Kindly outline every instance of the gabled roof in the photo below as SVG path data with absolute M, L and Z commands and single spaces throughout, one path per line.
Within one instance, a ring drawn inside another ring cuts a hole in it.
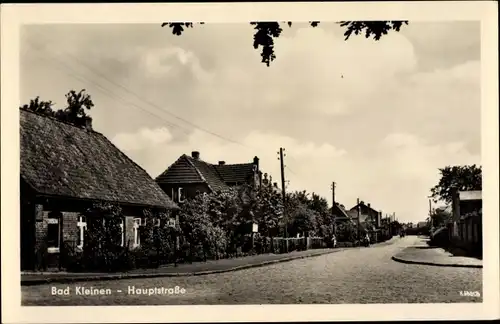
M 342 220 L 345 219 L 350 219 L 351 217 L 351 216 L 347 214 L 347 212 L 344 207 L 339 204 L 340 203 L 335 203 L 333 207 L 330 209 L 333 209 L 333 213 L 337 218 L 338 219 Z
M 39 194 L 69 198 L 97 200 L 125 204 L 172 209 L 178 209 L 177 205 L 172 201 L 146 172 L 122 152 L 103 135 L 97 132 L 79 127 L 20 108 L 20 176 L 33 190 Z
M 218 191 L 225 190 L 229 188 L 221 179 L 215 168 L 215 166 L 198 159 L 193 158 L 184 154 L 182 156 L 161 174 L 156 178 L 156 182 L 162 184 L 179 184 L 202 183 L 206 183 L 212 191 Z
M 378 213 L 380 212 L 374 209 L 370 206 L 369 206 L 363 202 L 359 202 L 361 203 L 357 204 L 350 209 L 351 210 L 356 211 L 358 207 L 358 206 L 362 208 L 365 208 L 369 210 L 374 213 L 375 213 L 379 214 Z
M 254 173 L 254 167 L 255 167 L 253 163 L 245 163 L 243 164 L 234 164 L 214 165 L 216 170 L 222 179 L 226 183 L 244 183 L 248 181 L 252 177 Z

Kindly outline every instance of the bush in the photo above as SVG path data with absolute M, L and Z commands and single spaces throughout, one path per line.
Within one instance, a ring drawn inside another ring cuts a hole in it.
M 431 239 L 428 241 L 430 245 L 434 246 L 443 247 L 448 247 L 450 244 L 449 238 L 448 229 L 447 227 L 442 227 L 437 230 L 433 233 L 431 235 Z

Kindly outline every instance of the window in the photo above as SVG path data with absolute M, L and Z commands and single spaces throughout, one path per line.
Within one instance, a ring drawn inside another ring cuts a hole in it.
M 48 216 L 47 223 L 47 245 L 49 253 L 55 253 L 59 252 L 60 246 L 60 219 L 62 214 L 58 212 L 50 212 Z
M 125 222 L 123 218 L 122 219 L 120 224 L 121 232 L 121 245 L 123 248 L 125 241 Z
M 83 216 L 79 216 L 77 224 L 78 230 L 77 243 L 77 247 L 81 249 L 83 249 L 84 243 L 84 236 L 87 225 L 86 218 Z
M 185 198 L 184 191 L 184 189 L 180 187 L 179 189 L 178 187 L 178 202 L 180 203 L 184 202 Z
M 135 218 L 134 221 L 133 229 L 134 233 L 134 246 L 136 247 L 140 245 L 140 233 L 141 219 L 139 218 Z
M 176 227 L 176 219 L 171 217 L 168 219 L 167 226 L 170 227 Z

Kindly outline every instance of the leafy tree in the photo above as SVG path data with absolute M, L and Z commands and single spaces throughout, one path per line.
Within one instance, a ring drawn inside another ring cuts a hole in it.
M 220 212 L 214 204 L 214 194 L 208 195 L 200 194 L 193 199 L 186 201 L 182 206 L 179 216 L 179 222 L 184 236 L 190 246 L 191 251 L 191 255 L 193 255 L 197 247 L 201 246 L 204 260 L 211 256 L 215 256 L 222 251 L 219 249 L 221 245 L 225 245 L 226 238 L 224 230 L 220 226 L 214 225 L 213 219 L 215 214 Z
M 85 93 L 86 89 L 82 89 L 78 94 L 75 90 L 71 90 L 65 95 L 67 103 L 66 107 L 64 109 L 60 109 L 56 111 L 52 108 L 54 104 L 52 101 L 41 101 L 38 96 L 30 101 L 31 102 L 20 107 L 21 109 L 30 110 L 40 114 L 56 118 L 63 121 L 79 126 L 83 126 L 87 124 L 87 121 L 91 121 L 93 119 L 85 112 L 95 106 L 90 95 Z
M 450 211 L 448 211 L 446 207 L 440 207 L 433 210 L 430 217 L 430 222 L 429 222 L 434 228 L 438 228 L 446 225 L 446 224 L 451 217 L 452 216 Z
M 279 226 L 279 223 L 283 216 L 283 203 L 281 194 L 276 192 L 270 187 L 265 186 L 259 189 L 257 198 L 256 219 L 259 226 L 259 232 L 264 234 L 269 237 L 273 237 L 277 235 L 277 230 Z
M 54 111 L 52 110 L 53 102 L 51 101 L 40 101 L 40 99 L 38 95 L 35 99 L 31 99 L 29 105 L 27 104 L 24 105 L 19 108 L 26 110 L 30 110 L 37 113 L 42 114 L 49 116 L 53 116 L 54 115 Z
M 334 226 L 333 218 L 329 209 L 327 200 L 325 198 L 313 193 L 309 202 L 309 208 L 317 213 L 316 221 L 314 226 L 316 235 L 326 238 L 331 238 L 333 234 Z
M 343 222 L 337 225 L 337 240 L 340 242 L 353 242 L 356 240 L 357 236 L 357 232 L 356 225 L 349 221 L 345 222 Z
M 298 191 L 287 194 L 287 212 L 288 216 L 287 227 L 289 236 L 295 236 L 296 234 L 303 233 L 307 236 L 311 233 L 315 233 L 315 226 L 318 213 L 314 210 L 310 208 L 311 204 L 309 193 L 305 191 Z
M 85 93 L 85 89 L 83 89 L 77 93 L 76 91 L 72 90 L 66 94 L 67 106 L 65 109 L 56 112 L 55 117 L 61 120 L 81 126 L 85 124 L 86 120 L 91 119 L 86 113 L 86 110 L 90 110 L 90 109 L 95 106 L 89 94 Z
M 452 190 L 455 188 L 462 191 L 467 190 L 482 190 L 482 167 L 474 165 L 456 166 L 446 166 L 445 168 L 439 169 L 441 177 L 437 185 L 430 189 L 432 194 L 431 196 L 436 203 L 440 199 L 448 204 L 452 202 Z
M 283 30 L 280 22 L 250 22 L 256 31 L 253 38 L 253 45 L 254 49 L 261 48 L 261 61 L 269 67 L 271 62 L 276 59 L 274 48 L 274 39 L 280 37 Z M 345 27 L 345 40 L 347 40 L 353 35 L 364 34 L 367 39 L 371 37 L 378 41 L 382 36 L 387 34 L 391 30 L 399 32 L 402 26 L 407 24 L 407 21 L 339 21 L 340 27 Z M 195 25 L 191 22 L 180 23 L 166 22 L 160 26 L 171 28 L 174 35 L 180 36 L 184 32 L 185 28 L 191 28 Z M 309 23 L 313 27 L 317 27 L 321 23 L 317 21 L 313 21 Z M 290 28 L 293 22 L 285 22 Z
M 121 246 L 121 231 L 120 224 L 123 216 L 121 208 L 117 205 L 106 203 L 95 203 L 92 207 L 86 210 L 83 214 L 87 220 L 87 229 L 85 232 L 83 255 L 84 260 L 87 267 L 92 270 L 98 270 L 111 271 L 118 270 L 125 265 L 119 261 L 124 249 Z

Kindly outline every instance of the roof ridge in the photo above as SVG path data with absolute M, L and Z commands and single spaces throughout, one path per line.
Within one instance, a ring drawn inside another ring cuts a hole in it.
M 203 175 L 200 171 L 195 165 L 192 160 L 193 158 L 188 156 L 185 154 L 182 155 L 187 159 L 188 163 L 192 166 L 200 177 L 207 185 L 211 191 L 214 191 L 209 182 Z M 202 161 L 200 162 L 208 164 L 207 162 L 198 159 L 197 161 Z
M 234 166 L 249 165 L 253 165 L 253 163 L 251 162 L 249 163 L 237 163 L 227 164 L 227 163 L 222 165 L 218 164 L 211 164 L 218 167 L 221 166 L 219 167 L 230 166 Z
M 161 173 L 154 179 L 155 181 L 161 177 L 167 174 L 170 169 L 179 162 L 182 158 L 186 156 L 187 155 L 183 154 L 179 157 L 171 164 Z
M 90 129 L 82 127 L 83 126 L 76 125 L 67 121 L 61 120 L 53 116 L 46 115 L 38 112 L 33 111 L 29 109 L 26 109 L 22 107 L 19 107 L 19 110 L 29 113 L 57 122 L 71 126 L 81 130 L 100 134 L 102 135 L 101 133 L 96 131 L 92 128 Z M 92 118 L 90 115 L 86 117 L 88 117 Z

